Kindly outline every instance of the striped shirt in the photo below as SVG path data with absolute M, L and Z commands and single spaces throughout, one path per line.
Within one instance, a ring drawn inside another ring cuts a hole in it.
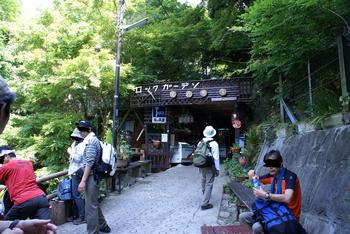
M 83 165 L 91 168 L 98 159 L 102 152 L 102 148 L 101 147 L 100 142 L 93 132 L 90 132 L 86 137 L 83 142 L 86 146 L 83 155 Z

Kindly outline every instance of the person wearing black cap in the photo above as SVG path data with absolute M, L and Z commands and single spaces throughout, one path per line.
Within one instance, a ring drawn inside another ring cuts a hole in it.
M 49 219 L 44 220 L 34 219 L 28 219 L 26 220 L 0 221 L 0 232 L 4 234 L 21 233 L 26 233 L 47 234 L 52 234 L 56 232 L 57 226 L 51 223 Z M 2 133 L 6 126 L 10 116 L 10 105 L 14 102 L 16 97 L 15 93 L 10 90 L 5 79 L 0 75 L 0 134 Z
M 289 208 L 297 219 L 301 218 L 300 217 L 301 209 L 301 202 L 302 198 L 300 184 L 299 180 L 296 174 L 289 170 L 283 167 L 283 158 L 278 150 L 272 150 L 266 154 L 264 158 L 264 167 L 266 167 L 269 173 L 260 177 L 256 175 L 254 170 L 250 170 L 248 173 L 249 178 L 251 181 L 255 175 L 262 184 L 271 184 L 270 191 L 266 191 L 262 188 L 253 188 L 254 195 L 258 198 L 279 202 L 287 204 Z M 264 233 L 263 228 L 259 222 L 255 222 L 252 212 L 245 212 L 239 215 L 239 219 L 240 223 L 244 223 L 251 226 L 254 234 L 259 233 Z
M 85 191 L 85 216 L 87 224 L 87 232 L 90 234 L 96 234 L 100 232 L 104 232 L 108 233 L 112 231 L 111 230 L 106 221 L 103 214 L 98 202 L 99 194 L 98 178 L 96 174 L 94 174 L 94 165 L 102 153 L 102 148 L 99 140 L 92 131 L 92 126 L 90 122 L 86 120 L 82 120 L 75 123 L 81 135 L 84 139 L 83 143 L 85 147 L 83 155 L 83 163 L 84 171 L 80 184 L 79 182 L 78 191 L 81 192 Z

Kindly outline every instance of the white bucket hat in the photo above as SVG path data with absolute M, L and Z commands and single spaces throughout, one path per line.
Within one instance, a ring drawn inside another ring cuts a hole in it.
M 203 135 L 206 137 L 211 138 L 215 136 L 216 134 L 216 130 L 211 126 L 206 126 L 206 127 L 203 132 Z
M 81 135 L 79 130 L 76 128 L 75 128 L 70 136 L 73 137 L 84 139 Z

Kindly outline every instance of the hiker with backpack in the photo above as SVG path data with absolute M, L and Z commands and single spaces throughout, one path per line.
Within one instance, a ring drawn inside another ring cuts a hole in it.
M 84 136 L 83 138 L 79 131 L 76 127 L 70 136 L 73 142 L 69 148 L 66 150 L 69 155 L 69 160 L 70 162 L 68 170 L 68 175 L 71 175 L 72 180 L 71 187 L 71 191 L 74 202 L 77 213 L 77 217 L 73 221 L 73 225 L 79 225 L 86 222 L 85 219 L 85 209 L 84 200 L 81 196 L 80 192 L 78 190 L 78 186 L 81 180 L 83 173 L 82 167 L 83 165 L 83 155 L 85 147 L 85 144 L 83 144 Z
M 211 195 L 214 181 L 215 177 L 219 175 L 220 166 L 219 157 L 219 147 L 217 142 L 213 138 L 216 134 L 216 130 L 211 126 L 206 126 L 203 132 L 204 137 L 198 144 L 193 157 L 193 165 L 199 167 L 200 172 L 202 176 L 202 181 L 201 181 L 203 197 L 201 207 L 202 210 L 210 209 L 214 207 L 210 202 Z
M 96 234 L 102 232 L 108 233 L 112 231 L 111 230 L 106 221 L 103 214 L 98 202 L 99 194 L 99 178 L 95 170 L 97 162 L 99 161 L 102 156 L 102 148 L 99 140 L 92 131 L 92 126 L 90 122 L 86 120 L 81 120 L 75 123 L 82 137 L 84 137 L 84 140 L 82 144 L 85 144 L 85 147 L 83 155 L 83 175 L 78 187 L 78 191 L 81 192 L 85 191 L 85 213 L 87 225 L 87 232 L 90 234 Z
M 283 167 L 283 160 L 279 150 L 272 150 L 266 154 L 264 158 L 265 167 L 267 168 L 268 174 L 258 177 L 253 169 L 248 172 L 248 177 L 251 182 L 254 176 L 263 184 L 271 184 L 270 191 L 265 191 L 261 186 L 253 189 L 254 194 L 257 199 L 252 208 L 253 212 L 244 212 L 239 215 L 239 219 L 240 223 L 244 223 L 251 226 L 254 234 L 269 233 L 300 234 L 305 232 L 298 221 L 300 217 L 301 209 L 301 202 L 302 198 L 300 184 L 299 180 L 296 174 L 289 170 Z

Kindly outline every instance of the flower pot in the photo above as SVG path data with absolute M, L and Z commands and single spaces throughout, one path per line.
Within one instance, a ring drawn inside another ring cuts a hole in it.
M 126 159 L 118 158 L 117 161 L 117 167 L 122 168 L 123 167 L 127 167 L 128 165 L 128 159 Z
M 239 154 L 240 152 L 240 147 L 230 147 L 231 153 L 235 154 Z

